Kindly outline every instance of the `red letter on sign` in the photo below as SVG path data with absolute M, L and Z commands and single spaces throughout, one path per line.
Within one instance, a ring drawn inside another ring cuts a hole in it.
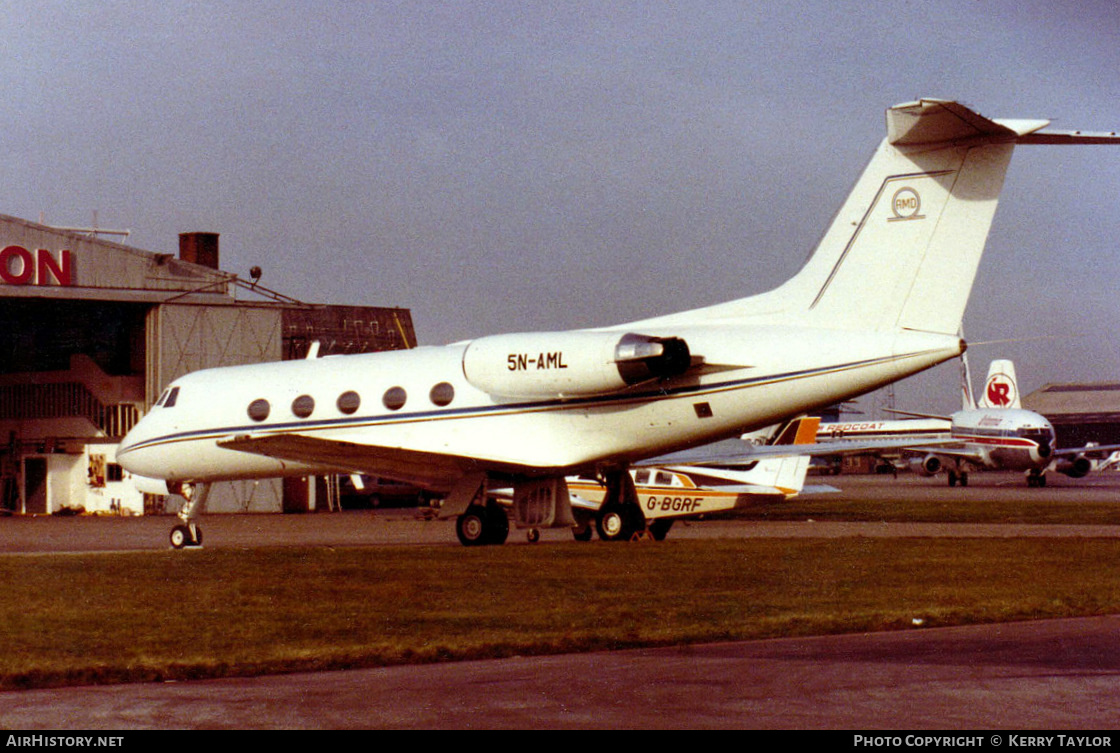
M 62 286 L 71 286 L 71 253 L 68 249 L 60 251 L 61 265 L 57 264 L 47 249 L 38 249 L 37 254 L 38 267 L 37 274 L 37 284 L 42 285 L 48 285 L 48 279 L 47 272 L 49 271 L 57 283 Z
M 0 250 L 0 280 L 10 284 L 27 284 L 32 280 L 35 270 L 31 255 L 24 247 L 13 245 Z M 21 262 L 20 272 L 16 275 L 10 271 L 11 261 L 14 257 Z

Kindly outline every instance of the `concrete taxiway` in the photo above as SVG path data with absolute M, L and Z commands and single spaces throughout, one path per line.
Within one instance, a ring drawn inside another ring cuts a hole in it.
M 937 729 L 992 730 L 1114 730 L 1120 715 L 1120 616 L 882 633 L 771 640 L 666 648 L 177 683 L 89 687 L 0 693 L 0 726 L 9 729 L 294 729 L 298 728 L 497 729 L 701 729 L 706 728 L 900 730 Z
M 601 728 L 1028 729 L 1073 730 L 1113 729 L 1120 718 L 1120 616 L 1102 617 L 708 645 L 193 682 L 69 688 L 0 693 L 0 727 L 11 729 L 362 728 Z M 413 510 L 347 514 L 210 516 L 204 520 L 207 547 L 282 545 L 457 545 L 452 522 L 420 520 Z M 132 519 L 0 519 L 0 554 L 32 557 L 43 552 L 166 549 L 169 517 Z M 672 537 L 743 536 L 1119 536 L 1120 526 L 1033 526 L 856 523 L 755 523 L 707 522 L 673 528 Z M 1120 502 L 1120 476 L 1079 483 L 1056 481 L 1044 490 L 1027 490 L 1018 477 L 976 477 L 973 487 L 952 490 L 925 478 L 829 478 L 847 494 L 999 498 L 1045 494 L 1057 504 L 1083 500 Z M 543 540 L 570 540 L 570 533 L 546 532 Z M 524 537 L 512 532 L 510 544 L 526 546 Z

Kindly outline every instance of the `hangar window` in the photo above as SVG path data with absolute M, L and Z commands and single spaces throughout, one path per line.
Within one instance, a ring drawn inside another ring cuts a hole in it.
M 449 383 L 445 382 L 441 382 L 432 388 L 429 395 L 431 402 L 437 406 L 442 407 L 446 406 L 452 402 L 455 394 L 453 386 Z
M 263 421 L 269 416 L 270 410 L 270 405 L 268 401 L 264 399 L 256 399 L 248 406 L 248 414 L 251 419 L 255 421 Z
M 406 403 L 407 395 L 403 388 L 396 386 L 387 390 L 383 397 L 383 404 L 390 410 L 398 410 Z
M 314 399 L 308 395 L 301 395 L 294 400 L 291 407 L 292 413 L 299 418 L 307 418 L 312 414 L 315 404 Z
M 361 400 L 359 394 L 354 391 L 348 391 L 341 394 L 337 400 L 336 406 L 341 413 L 349 415 L 355 413 L 359 407 Z

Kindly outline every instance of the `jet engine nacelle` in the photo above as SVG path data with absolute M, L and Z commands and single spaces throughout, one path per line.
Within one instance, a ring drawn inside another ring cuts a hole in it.
M 1056 463 L 1055 470 L 1068 476 L 1074 478 L 1082 478 L 1088 475 L 1092 470 L 1092 463 L 1089 459 L 1082 455 L 1070 460 L 1061 460 Z
M 932 476 L 943 470 L 944 464 L 939 456 L 931 454 L 919 459 L 917 458 L 910 460 L 910 466 L 912 471 L 926 477 Z
M 490 336 L 471 341 L 464 353 L 462 364 L 465 377 L 472 386 L 496 396 L 534 399 L 591 396 L 612 393 L 649 380 L 677 376 L 684 373 L 690 366 L 691 356 L 686 342 L 679 338 L 661 338 L 629 333 L 589 332 L 530 333 Z

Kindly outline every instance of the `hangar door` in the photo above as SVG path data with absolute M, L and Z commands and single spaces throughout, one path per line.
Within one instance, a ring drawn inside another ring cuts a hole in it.
M 201 369 L 282 360 L 281 309 L 240 305 L 212 305 L 166 304 L 153 308 L 149 313 L 147 327 L 148 339 L 147 402 L 149 406 L 156 400 L 166 385 L 183 374 Z
M 242 305 L 166 304 L 151 309 L 147 320 L 148 360 L 146 394 L 147 405 L 151 406 L 167 384 L 184 374 L 201 369 L 281 360 L 282 346 L 281 311 L 279 307 Z M 283 507 L 283 488 L 279 479 L 214 484 L 207 508 L 214 512 L 280 512 Z M 182 503 L 181 498 L 171 497 L 168 512 L 176 511 Z

